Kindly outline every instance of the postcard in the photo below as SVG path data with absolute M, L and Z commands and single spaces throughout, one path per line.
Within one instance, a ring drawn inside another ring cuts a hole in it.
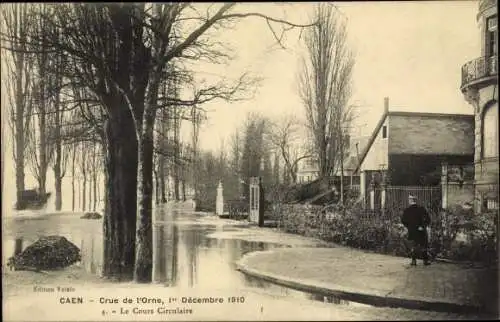
M 2 213 L 2 296 L 4 321 L 244 321 L 498 319 L 498 49 L 497 2 L 490 0 L 450 1 L 367 2 L 158 3 L 6 3 L 1 5 Z

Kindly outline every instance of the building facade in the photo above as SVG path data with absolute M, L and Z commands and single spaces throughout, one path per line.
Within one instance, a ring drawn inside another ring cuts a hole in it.
M 442 164 L 448 164 L 465 168 L 473 163 L 474 157 L 474 115 L 390 111 L 388 98 L 384 99 L 384 112 L 374 130 L 366 147 L 362 150 L 356 170 L 360 176 L 360 190 L 363 197 L 367 196 L 371 188 L 377 188 L 384 184 L 403 187 L 428 186 L 440 186 Z
M 481 42 L 481 52 L 479 57 L 462 65 L 462 73 L 461 90 L 466 100 L 473 107 L 475 118 L 474 170 L 475 200 L 474 206 L 477 213 L 489 209 L 498 209 L 498 134 L 498 68 L 497 64 L 498 54 L 498 48 L 497 5 L 495 0 L 480 0 L 479 5 L 479 11 L 477 17 Z

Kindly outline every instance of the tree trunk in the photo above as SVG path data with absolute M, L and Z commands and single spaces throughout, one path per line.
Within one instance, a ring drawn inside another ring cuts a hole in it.
M 136 213 L 137 161 L 137 142 L 132 119 L 127 109 L 117 109 L 105 126 L 106 136 L 105 181 L 106 185 L 105 196 L 105 207 L 103 223 L 104 245 L 104 256 L 103 275 L 108 278 L 123 280 L 129 280 L 133 278 L 135 255 Z M 118 101 L 116 105 L 125 104 Z
M 152 264 L 153 257 L 152 240 L 152 205 L 153 149 L 153 139 L 154 115 L 145 115 L 145 120 L 141 137 L 141 141 L 138 147 L 138 181 L 137 190 L 138 214 L 136 226 L 137 231 L 136 238 L 136 252 L 135 273 L 134 278 L 136 282 L 151 282 L 153 265 Z
M 89 175 L 88 195 L 88 211 L 90 211 L 92 210 L 92 206 L 93 202 L 92 195 L 93 177 L 93 169 Z
M 62 208 L 62 177 L 59 171 L 59 174 L 55 174 L 55 209 L 56 211 L 60 211 Z M 56 173 L 56 170 L 53 171 Z
M 101 212 L 102 208 L 101 201 L 100 203 L 101 199 L 100 181 L 99 181 L 96 188 L 97 198 L 98 202 L 97 203 L 99 207 L 99 212 Z M 100 178 L 99 174 L 98 176 L 98 180 Z
M 174 162 L 173 166 L 174 168 L 173 174 L 174 184 L 174 199 L 177 201 L 181 200 L 180 199 L 180 193 L 179 195 L 180 187 L 179 172 L 178 157 L 177 152 L 178 154 L 178 146 L 177 148 L 178 143 L 176 142 L 175 141 Z
M 45 194 L 46 190 L 46 181 L 48 165 L 48 157 L 47 153 L 48 148 L 47 135 L 47 114 L 46 105 L 47 101 L 44 94 L 45 89 L 45 85 L 42 79 L 40 87 L 41 95 L 40 109 L 38 110 L 39 116 L 39 130 L 40 134 L 39 151 L 40 158 L 39 173 L 39 191 L 41 195 Z M 46 73 L 42 72 L 41 73 L 40 77 L 44 77 Z
M 163 175 L 160 175 L 160 183 L 161 197 L 161 201 L 162 203 L 166 203 L 167 201 L 166 192 L 165 177 L 165 173 L 163 170 Z M 163 167 L 164 169 L 164 166 Z
M 93 203 L 93 211 L 96 212 L 97 210 L 98 197 L 97 192 L 97 184 L 98 178 L 97 173 L 97 169 L 94 169 L 93 186 L 93 194 L 94 198 Z
M 155 190 L 155 204 L 158 205 L 161 203 L 160 183 L 159 179 L 158 172 L 157 170 L 154 170 L 154 174 Z
M 97 166 L 97 144 L 94 144 L 93 148 L 92 163 L 93 166 L 92 171 L 93 192 L 93 206 L 92 208 L 94 212 L 96 212 L 98 199 L 97 192 L 98 171 Z
M 179 145 L 179 120 L 180 118 L 178 114 L 178 107 L 174 106 L 173 118 L 174 142 L 174 161 L 173 165 L 174 193 L 174 197 L 176 201 L 180 200 L 180 186 L 179 159 L 180 150 Z
M 86 195 L 87 191 L 86 186 L 87 181 L 86 174 L 84 173 L 82 173 L 82 188 L 81 192 L 82 196 L 82 211 L 86 212 Z
M 54 165 L 53 167 L 55 183 L 55 210 L 57 211 L 61 210 L 62 206 L 62 178 L 63 178 L 61 166 L 62 160 L 62 144 L 60 140 L 60 129 L 59 125 L 56 120 L 56 127 L 55 132 L 56 130 L 55 155 Z M 59 113 L 56 109 L 56 119 L 58 118 L 57 114 Z
M 71 170 L 72 176 L 71 180 L 72 194 L 72 210 L 74 213 L 75 209 L 75 168 L 76 150 L 76 146 L 74 143 L 72 151 L 72 161 Z
M 23 90 L 24 86 L 22 77 L 25 66 L 25 53 L 20 51 L 16 53 L 16 71 L 17 79 L 16 77 L 15 102 L 16 106 L 15 108 L 16 112 L 15 119 L 15 167 L 16 179 L 17 201 L 17 207 L 22 207 L 21 193 L 25 190 L 25 135 L 26 135 L 25 130 L 25 94 Z M 23 26 L 21 26 L 20 30 L 22 30 Z
M 158 194 L 159 202 L 164 203 L 166 203 L 167 199 L 166 197 L 165 176 L 165 157 L 161 155 L 160 155 L 158 159 L 159 167 L 157 175 L 157 180 L 158 180 L 157 184 L 158 190 Z
M 184 201 L 188 200 L 186 198 L 186 181 L 184 178 L 182 181 L 182 189 L 183 201 Z

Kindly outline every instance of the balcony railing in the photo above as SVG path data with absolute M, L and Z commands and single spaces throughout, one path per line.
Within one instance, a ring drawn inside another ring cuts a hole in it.
M 492 56 L 490 57 L 481 57 L 468 62 L 462 66 L 462 79 L 461 88 L 463 89 L 467 86 L 480 80 L 491 77 L 494 77 L 498 75 L 497 56 Z

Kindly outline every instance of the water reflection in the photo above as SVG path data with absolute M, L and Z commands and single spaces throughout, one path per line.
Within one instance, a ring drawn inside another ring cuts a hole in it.
M 216 218 L 209 220 L 202 218 L 203 215 L 172 209 L 158 209 L 155 213 L 153 225 L 153 282 L 169 287 L 214 289 L 242 289 L 263 290 L 276 296 L 290 296 L 311 300 L 339 304 L 347 304 L 347 302 L 334 298 L 300 292 L 249 277 L 236 270 L 236 263 L 244 254 L 254 251 L 260 251 L 278 247 L 283 245 L 227 239 L 229 240 L 208 238 L 207 235 L 217 231 L 232 230 L 236 228 L 222 225 Z M 86 271 L 99 275 L 102 271 L 103 255 L 102 220 L 83 220 L 74 215 L 68 214 L 48 217 L 42 220 L 26 220 L 20 221 L 12 220 L 6 224 L 4 243 L 11 243 L 7 257 L 19 252 L 43 235 L 62 235 L 81 248 L 82 260 L 80 264 Z
M 153 276 L 153 282 L 160 283 L 170 286 L 177 286 L 178 247 L 179 238 L 178 227 L 173 224 L 167 225 L 153 225 L 153 228 Z

